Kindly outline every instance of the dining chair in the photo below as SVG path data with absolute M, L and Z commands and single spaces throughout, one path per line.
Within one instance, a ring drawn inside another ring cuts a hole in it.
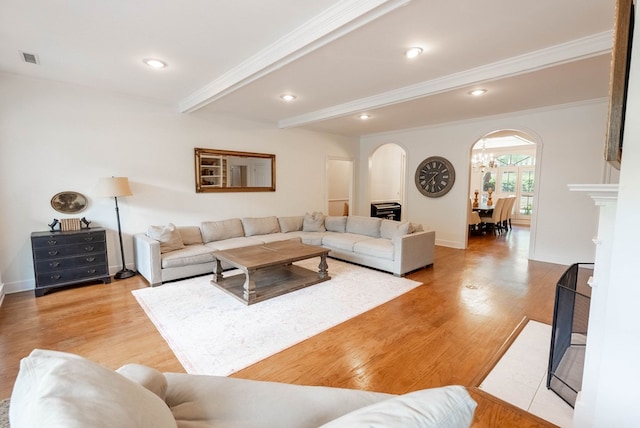
M 501 212 L 500 219 L 500 228 L 506 231 L 508 230 L 508 221 L 511 215 L 511 211 L 513 208 L 513 203 L 514 197 L 510 196 L 505 198 L 505 201 Z
M 514 207 L 516 203 L 517 199 L 516 196 L 512 196 L 510 197 L 509 198 L 509 204 L 507 220 L 508 225 L 509 229 L 512 229 L 511 221 L 513 216 Z M 506 223 L 505 226 L 506 228 Z
M 480 230 L 481 219 L 479 214 L 477 211 L 473 211 L 472 206 L 471 200 L 469 198 L 468 203 L 468 220 L 469 232 L 479 232 Z
M 489 228 L 493 230 L 496 234 L 501 232 L 501 217 L 506 198 L 499 198 L 496 202 L 493 210 L 490 216 L 481 216 L 481 219 L 485 226 L 485 228 Z

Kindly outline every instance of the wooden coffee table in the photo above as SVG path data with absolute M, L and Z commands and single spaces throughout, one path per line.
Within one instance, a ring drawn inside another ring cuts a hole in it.
M 289 240 L 265 244 L 218 251 L 214 251 L 215 262 L 211 284 L 230 294 L 248 305 L 328 280 L 330 279 L 326 257 L 330 250 L 317 246 L 307 245 L 294 240 Z M 320 256 L 319 270 L 318 273 L 291 263 L 298 261 Z M 241 270 L 244 274 L 224 276 L 222 269 L 221 262 L 225 262 Z

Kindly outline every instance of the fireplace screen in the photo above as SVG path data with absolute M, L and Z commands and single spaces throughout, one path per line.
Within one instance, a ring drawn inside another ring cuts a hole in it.
M 548 370 L 547 387 L 553 391 L 574 408 L 577 397 L 577 393 L 581 390 L 588 323 L 591 287 L 586 282 L 593 272 L 593 263 L 576 263 L 568 268 L 557 283 Z

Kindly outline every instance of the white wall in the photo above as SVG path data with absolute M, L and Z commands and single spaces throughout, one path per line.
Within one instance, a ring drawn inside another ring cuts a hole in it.
M 369 179 L 369 203 L 390 201 L 397 202 L 402 202 L 402 180 L 401 173 L 404 160 L 404 152 L 402 148 L 394 144 L 388 144 L 378 148 L 371 156 Z
M 465 248 L 467 199 L 469 193 L 471 147 L 477 140 L 488 133 L 503 129 L 516 129 L 530 134 L 540 147 L 538 158 L 536 227 L 532 229 L 532 259 L 563 264 L 592 261 L 594 256 L 592 240 L 596 227 L 597 210 L 589 200 L 568 191 L 567 184 L 584 182 L 597 183 L 601 182 L 605 165 L 603 158 L 603 146 L 607 108 L 606 100 L 596 102 L 538 110 L 470 121 L 368 136 L 361 138 L 360 159 L 368 159 L 378 146 L 391 142 L 399 144 L 407 150 L 406 193 L 406 205 L 403 209 L 403 218 L 436 230 L 436 244 L 457 248 Z M 456 171 L 456 183 L 448 194 L 440 198 L 428 198 L 419 193 L 414 184 L 415 169 L 422 160 L 433 155 L 445 157 L 453 163 Z M 366 195 L 366 171 L 363 167 L 360 171 L 361 195 Z M 361 197 L 359 209 L 365 211 L 365 203 Z
M 127 264 L 133 264 L 131 233 L 145 231 L 150 224 L 198 225 L 200 221 L 233 217 L 275 215 L 299 215 L 326 207 L 326 175 L 325 161 L 327 157 L 356 158 L 357 140 L 302 130 L 280 130 L 273 126 L 227 118 L 179 114 L 175 108 L 143 100 L 71 85 L 0 73 L 0 197 L 3 202 L 0 214 L 0 270 L 7 292 L 34 288 L 30 236 L 31 231 L 45 230 L 53 218 L 85 216 L 94 225 L 109 228 L 108 249 L 112 273 L 120 267 L 114 199 L 95 198 L 93 193 L 98 177 L 113 176 L 128 176 L 134 196 L 119 198 Z M 195 194 L 194 147 L 234 150 L 276 154 L 276 192 Z M 89 207 L 78 215 L 66 216 L 55 211 L 49 206 L 53 194 L 66 190 L 77 191 L 88 197 Z
M 609 283 L 603 285 L 606 299 L 602 304 L 603 323 L 597 327 L 606 332 L 602 348 L 597 350 L 601 353 L 600 369 L 595 378 L 585 375 L 584 389 L 589 388 L 588 397 L 595 397 L 595 401 L 589 402 L 580 410 L 585 413 L 577 416 L 588 422 L 583 426 L 604 427 L 620 427 L 637 426 L 640 419 L 640 390 L 638 386 L 640 375 L 640 291 L 638 276 L 638 244 L 640 240 L 640 123 L 637 119 L 640 115 L 640 43 L 633 43 L 627 100 L 622 162 L 620 172 L 619 189 L 613 237 L 609 278 Z M 640 40 L 640 29 L 636 16 L 633 40 Z M 589 339 L 587 339 L 587 358 L 589 358 Z

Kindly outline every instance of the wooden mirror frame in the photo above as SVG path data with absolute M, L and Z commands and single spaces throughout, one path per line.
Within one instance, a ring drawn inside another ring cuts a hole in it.
M 235 192 L 267 192 L 276 190 L 275 179 L 276 164 L 274 154 L 269 154 L 234 151 L 199 148 L 195 148 L 195 181 L 196 193 Z M 253 166 L 254 168 L 240 169 L 246 173 L 241 175 L 241 181 L 249 181 L 245 184 L 233 184 L 231 170 L 232 166 L 245 167 Z M 255 175 L 256 167 L 263 167 L 268 165 L 270 170 L 261 175 L 265 185 L 255 184 L 255 180 L 260 178 L 260 175 Z
M 626 103 L 634 21 L 635 12 L 632 0 L 616 0 L 616 18 L 614 32 L 614 43 L 612 55 L 612 65 L 609 94 L 609 108 L 604 155 L 607 162 L 617 169 L 620 170 L 623 146 L 623 137 L 626 108 Z

